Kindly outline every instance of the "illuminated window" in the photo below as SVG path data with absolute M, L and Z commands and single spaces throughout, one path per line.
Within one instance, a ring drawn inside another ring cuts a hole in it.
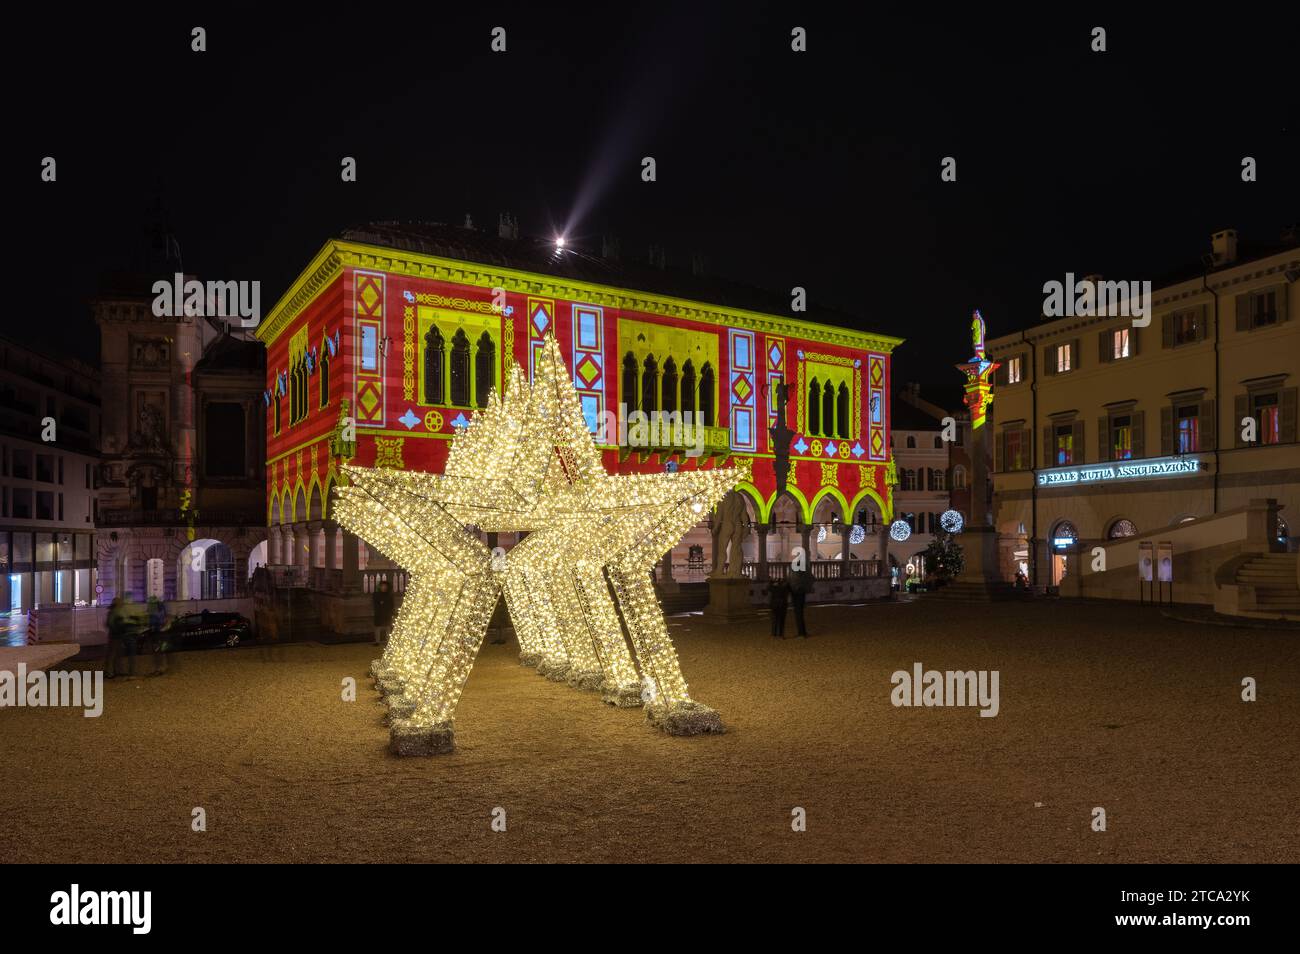
M 1071 424 L 1057 426 L 1054 431 L 1055 441 L 1055 461 L 1058 466 L 1065 466 L 1072 465 L 1075 461 L 1075 449 L 1073 443 L 1073 428 Z
M 1024 432 L 1020 430 L 1008 430 L 1003 434 L 1004 444 L 1004 469 L 1013 471 L 1025 469 L 1025 449 L 1023 436 Z
M 1281 419 L 1278 392 L 1252 394 L 1251 399 L 1253 415 L 1257 423 L 1258 433 L 1258 443 L 1263 444 L 1277 444 L 1281 442 Z
M 1115 521 L 1111 526 L 1108 532 L 1108 539 L 1120 539 L 1135 536 L 1138 532 L 1134 523 L 1130 520 L 1121 518 Z
M 1112 356 L 1115 360 L 1130 357 L 1129 344 L 1129 329 L 1126 327 L 1114 331 L 1112 336 L 1113 352 Z
M 1197 453 L 1200 449 L 1199 422 L 1199 407 L 1195 405 L 1185 405 L 1176 408 L 1176 453 L 1181 454 Z
M 1127 460 L 1132 458 L 1132 421 L 1129 415 L 1115 417 L 1111 419 L 1111 460 Z
M 1172 316 L 1173 334 L 1173 342 L 1175 346 L 1191 343 L 1199 340 L 1200 332 L 1197 319 L 1199 311 L 1194 309 L 1176 313 Z
M 1022 360 L 1020 356 L 1016 356 L 1009 359 L 1007 363 L 1007 383 L 1012 384 L 1021 383 L 1023 374 L 1022 365 Z
M 1056 345 L 1055 352 L 1056 373 L 1066 373 L 1071 370 L 1071 348 L 1069 344 Z

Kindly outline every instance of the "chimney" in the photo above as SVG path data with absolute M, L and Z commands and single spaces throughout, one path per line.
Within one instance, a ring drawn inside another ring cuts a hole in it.
M 518 226 L 517 219 L 508 213 L 499 213 L 498 232 L 500 238 L 518 240 Z
M 697 277 L 701 277 L 707 274 L 707 260 L 703 253 L 697 251 L 693 253 L 691 266 L 692 274 Z
M 1215 232 L 1212 236 L 1212 248 L 1214 264 L 1220 266 L 1231 264 L 1237 260 L 1238 235 L 1235 229 L 1230 228 Z
M 602 257 L 609 261 L 616 262 L 620 261 L 620 244 L 619 239 L 615 236 L 602 236 Z
M 649 262 L 651 266 L 663 269 L 666 265 L 666 260 L 665 251 L 662 246 L 652 245 L 649 248 Z

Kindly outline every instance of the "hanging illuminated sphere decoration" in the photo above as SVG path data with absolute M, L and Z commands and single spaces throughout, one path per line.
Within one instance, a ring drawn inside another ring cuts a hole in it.
M 910 536 L 912 531 L 909 525 L 906 521 L 900 519 L 893 522 L 890 527 L 890 536 L 893 540 L 901 542 L 907 540 Z
M 553 334 L 537 356 L 531 384 L 517 365 L 510 370 L 504 396 L 492 390 L 487 405 L 454 434 L 443 474 L 344 465 L 348 485 L 340 489 L 334 513 L 339 523 L 409 571 L 409 582 L 384 655 L 370 671 L 388 707 L 391 752 L 401 755 L 436 754 L 454 748 L 454 714 L 498 599 L 502 594 L 520 643 L 522 662 L 554 681 L 601 692 L 606 702 L 621 707 L 645 706 L 650 723 L 676 736 L 724 731 L 718 712 L 690 698 L 652 581 L 652 565 L 737 483 L 750 477 L 748 465 L 667 473 L 610 475 L 605 470 Z M 493 555 L 478 533 L 528 532 L 509 552 Z M 642 696 L 646 685 L 655 687 L 647 702 Z
M 964 525 L 964 521 L 960 512 L 951 509 L 944 512 L 940 518 L 940 525 L 943 530 L 951 534 L 957 534 L 961 532 Z
M 861 526 L 856 524 L 851 528 L 849 539 L 851 545 L 856 545 L 862 543 L 865 538 L 865 529 Z

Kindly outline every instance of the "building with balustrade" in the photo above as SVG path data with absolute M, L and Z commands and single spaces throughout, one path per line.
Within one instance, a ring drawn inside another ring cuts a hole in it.
M 278 580 L 298 580 L 329 594 L 365 591 L 367 570 L 383 560 L 331 521 L 332 494 L 344 478 L 341 464 L 440 471 L 451 439 L 516 365 L 528 372 L 547 335 L 555 335 L 568 361 L 585 415 L 611 473 L 711 467 L 737 457 L 753 458 L 753 480 L 739 486 L 755 529 L 745 547 L 751 576 L 801 544 L 818 559 L 866 570 L 880 565 L 881 534 L 852 529 L 856 514 L 877 530 L 891 518 L 890 356 L 899 339 L 855 329 L 853 316 L 814 307 L 792 316 L 791 300 L 689 271 L 664 268 L 662 258 L 639 264 L 525 237 L 505 218 L 496 232 L 434 224 L 373 224 L 329 239 L 268 314 L 255 334 L 266 346 L 265 518 L 269 528 L 269 562 Z M 711 562 L 707 522 L 664 558 L 661 583 L 703 577 Z M 788 389 L 787 422 L 793 432 L 788 490 L 778 496 L 770 428 L 777 416 L 776 385 L 784 380 Z M 334 629 L 350 625 L 324 610 Z M 506 534 L 492 545 L 511 546 Z

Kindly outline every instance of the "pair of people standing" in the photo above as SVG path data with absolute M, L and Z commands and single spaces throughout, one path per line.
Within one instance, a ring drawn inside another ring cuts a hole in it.
M 812 591 L 814 583 L 811 573 L 805 569 L 791 571 L 786 579 L 772 581 L 768 586 L 769 606 L 771 613 L 771 633 L 774 638 L 784 639 L 787 605 L 792 603 L 798 636 L 806 639 L 808 635 L 806 628 L 804 612 L 807 595 Z

